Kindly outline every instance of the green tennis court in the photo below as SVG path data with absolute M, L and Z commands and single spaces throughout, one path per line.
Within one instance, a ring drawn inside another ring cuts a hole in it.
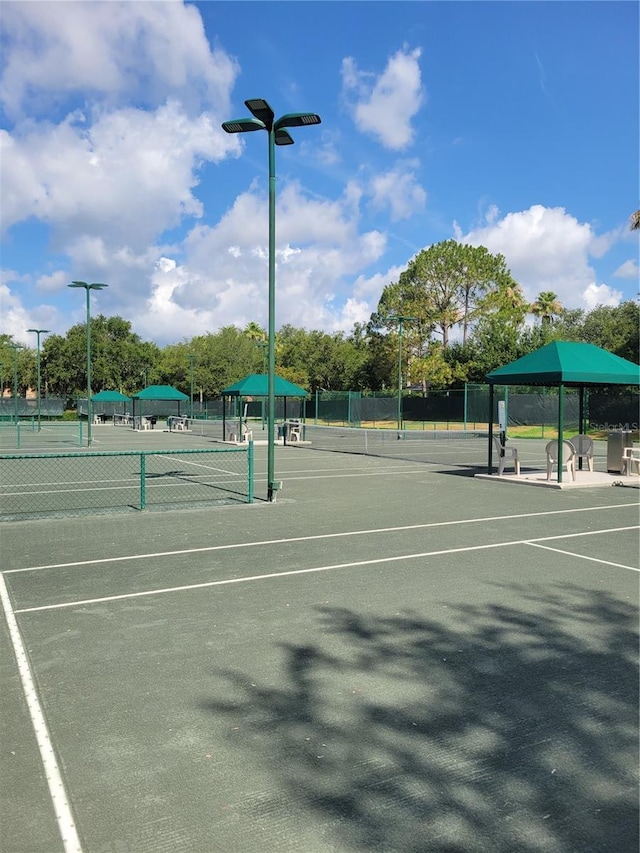
M 622 487 L 566 491 L 511 487 L 476 478 L 450 458 L 432 462 L 276 447 L 276 474 L 285 484 L 276 502 L 14 521 L 2 523 L 2 842 L 8 853 L 130 851 L 365 853 L 485 853 L 556 853 L 634 851 L 638 848 L 637 752 L 638 478 L 627 478 Z M 266 447 L 255 447 L 255 496 L 265 494 Z

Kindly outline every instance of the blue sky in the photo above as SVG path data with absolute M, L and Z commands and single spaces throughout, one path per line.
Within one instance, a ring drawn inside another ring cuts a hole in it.
M 267 134 L 226 135 L 220 122 L 247 114 L 244 99 L 265 97 L 277 114 L 310 110 L 321 115 L 322 125 L 292 130 L 296 145 L 277 149 L 277 325 L 348 332 L 374 312 L 384 285 L 393 282 L 418 250 L 450 237 L 501 252 L 531 301 L 543 290 L 554 290 L 565 306 L 589 309 L 638 297 L 638 239 L 628 229 L 628 217 L 638 206 L 638 5 L 634 2 L 181 2 L 4 2 L 0 66 L 2 231 L 0 330 L 33 347 L 32 326 L 62 333 L 84 318 L 84 300 L 66 285 L 76 278 L 110 285 L 93 299 L 91 312 L 125 316 L 142 338 L 166 345 L 228 325 L 267 324 Z

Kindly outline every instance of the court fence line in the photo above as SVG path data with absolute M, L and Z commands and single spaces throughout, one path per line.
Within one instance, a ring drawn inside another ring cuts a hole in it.
M 254 458 L 253 441 L 242 447 L 194 448 L 173 450 L 93 451 L 74 453 L 0 454 L 0 520 L 15 520 L 64 515 L 82 515 L 100 512 L 143 511 L 151 507 L 168 508 L 254 503 Z M 138 462 L 132 471 L 131 460 Z

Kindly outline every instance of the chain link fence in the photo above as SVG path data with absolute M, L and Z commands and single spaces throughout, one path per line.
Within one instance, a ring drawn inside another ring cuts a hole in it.
M 0 422 L 0 450 L 37 448 L 47 450 L 60 449 L 74 447 L 82 447 L 84 443 L 84 435 L 86 428 L 81 421 L 44 422 L 40 424 L 40 429 L 36 420 L 32 419 L 28 421 L 6 422 Z
M 17 418 L 36 418 L 38 414 L 38 404 L 36 398 L 29 398 L 19 397 L 15 398 L 5 396 L 0 398 L 0 420 L 14 420 L 17 414 Z M 40 403 L 40 418 L 58 418 L 63 415 L 65 407 L 65 402 L 63 398 L 42 397 Z
M 0 521 L 45 517 L 189 507 L 252 503 L 254 498 L 254 467 L 253 446 L 252 442 L 247 447 L 144 451 L 114 451 L 75 453 L 26 454 L 0 454 Z

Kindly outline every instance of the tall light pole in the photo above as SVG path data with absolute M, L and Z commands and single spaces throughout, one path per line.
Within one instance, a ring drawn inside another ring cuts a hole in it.
M 188 354 L 187 357 L 190 363 L 190 416 L 192 420 L 194 416 L 193 409 L 194 383 L 194 368 L 195 354 Z
M 90 314 L 90 294 L 91 290 L 101 290 L 109 286 L 101 283 L 88 283 L 79 281 L 75 281 L 67 286 L 73 288 L 84 288 L 86 292 L 86 328 L 87 350 L 87 445 L 91 447 L 92 439 L 92 422 L 91 399 L 91 337 Z
M 267 373 L 266 361 L 267 359 L 268 341 L 256 341 L 256 345 L 262 350 L 262 373 L 263 375 Z M 264 396 L 261 399 L 261 414 L 262 428 L 264 431 L 265 425 L 265 417 Z
M 18 351 L 23 348 L 21 344 L 11 343 L 9 345 L 13 350 L 14 353 L 13 358 L 13 397 L 14 421 L 17 427 L 18 421 L 18 398 L 17 394 L 18 390 Z
M 35 333 L 37 336 L 37 413 L 38 431 L 41 431 L 41 361 L 40 336 L 50 332 L 50 330 L 44 329 L 26 329 L 27 332 Z
M 267 446 L 268 451 L 267 464 L 267 501 L 275 501 L 278 485 L 275 481 L 275 344 L 275 155 L 275 145 L 290 145 L 295 142 L 285 128 L 319 124 L 321 120 L 316 113 L 290 113 L 276 119 L 273 110 L 264 99 L 249 99 L 244 102 L 254 118 L 245 117 L 223 123 L 222 128 L 229 133 L 239 133 L 266 130 L 268 135 L 269 197 L 268 293 L 268 397 L 267 420 L 268 437 Z
M 398 389 L 397 412 L 397 426 L 398 430 L 402 430 L 402 345 L 403 323 L 415 321 L 416 317 L 400 316 L 395 316 L 394 319 L 398 324 Z

